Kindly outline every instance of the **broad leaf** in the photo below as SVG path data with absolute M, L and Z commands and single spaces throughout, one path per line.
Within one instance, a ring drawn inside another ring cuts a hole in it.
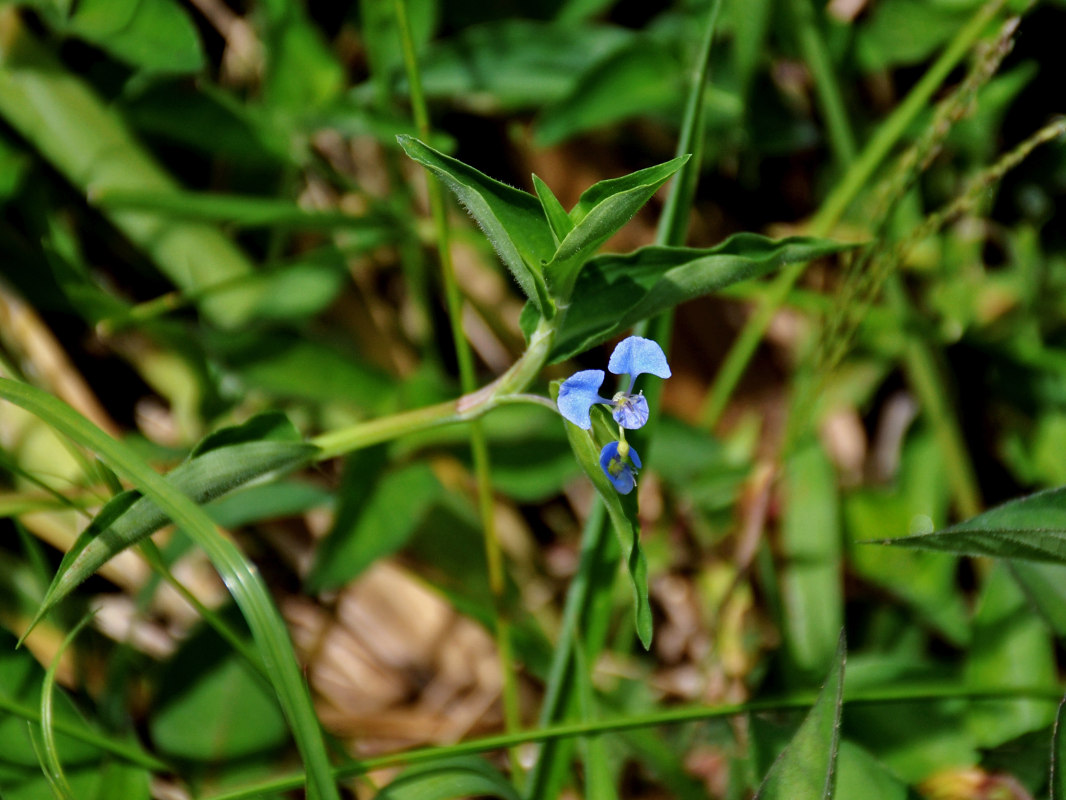
M 605 55 L 635 38 L 634 32 L 621 27 L 608 25 L 546 23 L 530 19 L 502 19 L 465 28 L 449 39 L 433 43 L 428 47 L 420 67 L 424 89 L 428 98 L 443 100 L 449 104 L 475 108 L 480 114 L 492 110 L 538 109 L 569 94 L 584 72 Z
M 308 590 L 314 592 L 337 588 L 357 577 L 377 559 L 390 555 L 405 546 L 434 504 L 443 493 L 443 488 L 426 462 L 418 462 L 390 472 L 375 483 L 377 475 L 348 469 L 344 483 L 356 482 L 369 483 L 373 488 L 373 493 L 359 502 L 344 504 L 333 527 L 318 548 L 314 564 L 307 579 Z M 374 453 L 377 448 L 371 448 L 367 453 Z
M 519 795 L 507 779 L 496 769 L 483 759 L 472 757 L 460 757 L 412 767 L 402 773 L 376 795 L 376 800 L 448 800 L 478 796 L 485 796 L 507 800 L 519 800 Z
M 642 35 L 625 46 L 612 51 L 582 74 L 569 94 L 545 109 L 535 123 L 535 139 L 541 146 L 551 146 L 585 131 L 602 128 L 640 114 L 677 111 L 682 102 L 684 86 L 684 70 L 674 47 Z
M 1059 487 L 1008 502 L 963 522 L 933 533 L 883 540 L 879 543 L 900 546 L 1010 559 L 1014 558 L 1055 563 L 1066 563 L 1066 487 Z
M 550 306 L 540 266 L 551 259 L 555 251 L 553 235 L 538 198 L 490 178 L 474 168 L 437 151 L 415 138 L 401 135 L 396 138 L 407 155 L 433 172 L 454 192 L 461 203 L 477 221 L 526 296 L 542 312 Z
M 617 492 L 601 469 L 599 461 L 601 447 L 617 438 L 617 427 L 600 405 L 591 409 L 592 430 L 585 431 L 570 423 L 564 423 L 571 447 L 581 468 L 592 482 L 604 503 L 618 539 L 634 596 L 634 615 L 636 631 L 645 649 L 650 648 L 653 632 L 652 616 L 648 596 L 648 573 L 647 562 L 640 543 L 640 528 L 637 510 L 637 489 L 624 496 Z M 557 398 L 559 385 L 557 381 L 550 386 L 553 400 Z
M 603 243 L 623 227 L 663 184 L 689 159 L 687 155 L 622 177 L 600 181 L 585 191 L 569 215 L 573 225 L 560 244 L 551 261 L 543 269 L 555 296 L 565 300 L 569 297 L 581 269 Z
M 169 757 L 187 760 L 219 763 L 265 751 L 274 751 L 289 740 L 284 718 L 271 689 L 253 676 L 247 664 L 212 630 L 201 630 L 182 645 L 181 649 L 166 663 L 160 678 L 161 693 L 154 699 L 148 724 L 153 743 Z
M 284 415 L 273 412 L 258 416 L 242 425 L 226 428 L 211 434 L 199 443 L 187 461 L 170 472 L 167 477 L 173 486 L 200 505 L 265 475 L 290 470 L 309 461 L 316 448 L 303 442 Z M 112 498 L 79 536 L 60 564 L 33 623 L 39 622 L 54 606 L 116 554 L 140 541 L 166 524 L 168 517 L 154 502 L 134 491 L 125 491 Z
M 73 15 L 65 26 L 66 32 L 98 46 L 120 60 L 134 67 L 155 72 L 185 73 L 199 70 L 203 63 L 203 52 L 196 27 L 183 7 L 172 0 L 80 0 Z
M 756 795 L 756 800 L 832 800 L 840 729 L 846 647 L 842 630 L 833 665 L 817 700 L 791 741 L 771 767 Z
M 733 236 L 714 248 L 702 249 L 651 246 L 627 255 L 601 255 L 590 260 L 579 274 L 571 302 L 556 338 L 551 360 L 558 361 L 584 351 L 622 333 L 637 322 L 691 299 L 708 294 L 729 285 L 765 274 L 788 264 L 808 261 L 851 248 L 856 245 L 805 237 L 792 237 L 778 241 L 756 234 L 742 233 Z M 528 334 L 536 325 L 536 309 L 528 307 L 523 314 L 523 328 Z

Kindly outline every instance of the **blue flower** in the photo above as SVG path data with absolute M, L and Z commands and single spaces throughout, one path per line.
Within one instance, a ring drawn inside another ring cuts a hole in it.
M 631 492 L 635 485 L 636 470 L 642 466 L 641 461 L 635 449 L 624 441 L 611 441 L 601 449 L 600 460 L 600 465 L 605 474 L 618 492 L 622 494 L 627 494 Z
M 604 370 L 584 370 L 576 373 L 561 384 L 557 404 L 560 412 L 565 419 L 586 430 L 591 428 L 590 409 L 593 404 L 613 405 L 612 416 L 621 427 L 627 429 L 638 429 L 647 422 L 649 413 L 647 402 L 642 393 L 632 395 L 635 380 L 640 374 L 649 373 L 665 379 L 671 377 L 671 371 L 661 347 L 655 341 L 631 335 L 616 346 L 609 360 L 608 369 L 616 375 L 629 375 L 630 379 L 626 389 L 607 399 L 598 394 L 605 377 Z

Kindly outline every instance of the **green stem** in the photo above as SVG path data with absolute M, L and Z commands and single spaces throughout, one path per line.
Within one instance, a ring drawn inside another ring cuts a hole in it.
M 686 238 L 690 214 L 702 166 L 705 135 L 705 92 L 708 79 L 710 55 L 722 0 L 714 0 L 707 12 L 687 98 L 676 155 L 691 154 L 691 158 L 682 167 L 672 184 L 657 230 L 656 243 L 660 245 L 675 246 L 683 245 Z M 669 353 L 672 336 L 674 313 L 671 309 L 650 320 L 641 321 L 634 328 L 634 335 L 647 336 L 658 342 L 665 352 Z M 662 384 L 657 382 L 646 388 L 650 412 L 645 430 L 649 444 L 645 445 L 645 461 L 649 459 L 660 412 Z
M 841 169 L 848 169 L 855 160 L 857 150 L 855 140 L 835 75 L 820 31 L 811 0 L 791 0 L 791 10 L 795 20 L 800 48 L 805 62 L 810 69 L 815 83 L 817 97 L 827 127 L 830 144 Z
M 914 333 L 907 336 L 904 352 L 904 361 L 907 375 L 918 397 L 922 409 L 929 416 L 939 447 L 945 458 L 945 466 L 957 511 L 962 518 L 970 518 L 979 514 L 983 506 L 974 468 L 956 417 L 950 410 L 943 379 L 930 346 Z M 890 306 L 902 321 L 911 315 L 909 304 L 899 276 L 893 273 L 886 277 L 885 292 Z
M 481 753 L 529 742 L 537 742 L 737 716 L 742 714 L 808 710 L 818 698 L 812 692 L 785 697 L 717 706 L 698 705 L 673 708 L 665 711 L 577 723 L 561 724 L 539 729 L 486 737 L 444 747 L 429 747 L 364 760 L 337 768 L 337 778 L 346 778 L 387 767 L 406 766 L 469 754 Z M 1057 686 L 1007 687 L 975 690 L 959 683 L 932 689 L 910 690 L 906 688 L 869 691 L 842 699 L 846 706 L 929 702 L 941 700 L 1014 700 L 1045 699 L 1053 703 L 1061 700 L 1064 688 Z M 208 796 L 202 800 L 241 800 L 295 789 L 301 785 L 302 775 L 292 774 L 224 793 Z
M 995 0 L 982 6 L 961 30 L 903 101 L 878 129 L 861 154 L 822 205 L 810 224 L 810 235 L 825 236 L 831 231 L 915 118 L 925 109 L 939 86 L 965 55 L 1005 4 L 1005 0 Z M 771 321 L 786 299 L 790 290 L 802 274 L 806 265 L 801 263 L 786 267 L 769 287 L 755 313 L 751 316 L 727 355 L 711 388 L 701 414 L 703 424 L 708 427 L 715 426 L 754 354 Z
M 506 731 L 517 731 L 521 723 L 516 673 L 513 664 L 510 628 L 505 600 L 506 579 L 494 512 L 490 462 L 487 441 L 479 419 L 473 419 L 471 425 L 471 448 L 477 488 L 479 514 L 483 530 L 489 583 L 495 609 L 495 636 L 502 678 L 502 696 Z M 454 346 L 459 366 L 461 388 L 465 394 L 473 393 L 476 383 L 472 351 L 464 335 L 462 325 L 462 298 L 455 275 L 451 252 L 446 204 L 440 182 L 430 176 L 427 180 L 430 206 L 438 234 L 437 243 Z M 411 104 L 417 127 L 422 138 L 428 141 L 431 132 L 428 110 L 422 89 L 419 70 L 405 0 L 393 0 L 410 92 Z M 512 774 L 517 781 L 523 774 L 517 749 L 510 752 Z

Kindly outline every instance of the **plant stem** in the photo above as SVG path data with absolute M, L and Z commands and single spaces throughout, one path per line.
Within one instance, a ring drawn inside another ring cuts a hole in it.
M 1006 0 L 994 0 L 979 9 L 971 19 L 958 33 L 905 99 L 881 125 L 861 154 L 827 198 L 811 222 L 809 230 L 812 236 L 824 236 L 829 233 L 915 118 L 926 108 L 934 93 L 951 71 L 962 59 L 1004 5 Z M 755 352 L 772 319 L 785 301 L 790 290 L 802 274 L 806 265 L 801 263 L 786 267 L 770 285 L 756 311 L 749 319 L 727 355 L 710 390 L 701 413 L 702 423 L 708 427 L 715 426 Z
M 382 768 L 416 764 L 468 754 L 487 752 L 528 742 L 537 742 L 737 716 L 742 714 L 808 710 L 817 698 L 813 692 L 779 698 L 716 706 L 699 705 L 678 707 L 659 712 L 631 715 L 582 723 L 569 723 L 509 734 L 486 737 L 444 747 L 430 747 L 372 758 L 337 768 L 337 778 L 346 778 Z M 973 689 L 960 683 L 936 688 L 875 690 L 842 698 L 845 705 L 878 705 L 945 700 L 1012 700 L 1045 699 L 1050 703 L 1061 701 L 1063 689 L 1056 685 L 1004 687 Z M 301 785 L 302 776 L 294 774 L 208 797 L 203 800 L 241 800 L 295 789 Z
M 480 420 L 476 418 L 471 421 L 471 448 L 477 488 L 479 516 L 482 524 L 489 583 L 495 610 L 495 636 L 502 679 L 502 697 L 506 730 L 513 733 L 521 724 L 517 682 L 512 656 L 510 628 L 505 601 L 506 582 L 502 554 L 496 528 L 488 444 Z M 455 275 L 451 252 L 447 213 L 442 187 L 437 179 L 427 175 L 430 205 L 437 231 L 437 243 L 454 346 L 459 366 L 461 388 L 465 394 L 473 393 L 476 385 L 472 351 L 464 335 L 462 325 L 462 299 Z M 410 99 L 417 127 L 422 138 L 428 140 L 431 130 L 405 0 L 393 0 L 402 45 L 405 67 L 410 87 Z M 523 773 L 517 750 L 511 749 L 510 758 L 513 778 L 520 784 Z
M 657 228 L 656 245 L 682 246 L 686 238 L 691 209 L 702 167 L 705 132 L 704 99 L 709 70 L 709 60 L 722 0 L 714 0 L 707 12 L 687 98 L 676 155 L 691 154 L 691 158 L 682 167 L 673 182 Z M 672 336 L 674 313 L 672 309 L 661 313 L 653 319 L 640 322 L 634 328 L 634 336 L 648 336 L 658 342 L 665 352 L 669 352 Z M 645 461 L 649 459 L 660 412 L 661 383 L 657 382 L 646 388 L 650 412 L 649 420 L 645 428 L 649 443 L 645 445 Z

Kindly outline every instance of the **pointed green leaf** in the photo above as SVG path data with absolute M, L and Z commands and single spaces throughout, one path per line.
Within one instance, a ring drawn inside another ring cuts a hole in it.
M 574 226 L 561 242 L 553 258 L 543 269 L 555 296 L 564 299 L 569 298 L 576 279 L 582 268 L 604 242 L 621 229 L 651 197 L 690 157 L 685 155 L 664 163 L 622 177 L 600 181 L 585 191 L 569 215 Z
M 61 401 L 32 386 L 0 377 L 0 397 L 18 405 L 43 420 L 81 446 L 93 451 L 115 472 L 132 483 L 154 502 L 203 549 L 218 571 L 249 625 L 304 762 L 308 797 L 314 800 L 331 800 L 339 797 L 322 733 L 287 630 L 260 574 L 229 539 L 223 537 L 201 508 L 136 455 L 126 444 L 112 438 Z
M 454 192 L 461 203 L 477 221 L 529 300 L 542 312 L 550 306 L 540 266 L 551 258 L 556 249 L 552 233 L 539 201 L 533 196 L 490 178 L 472 167 L 439 152 L 413 137 L 402 135 L 396 138 L 407 155 L 433 172 Z
M 580 273 L 571 302 L 557 334 L 551 358 L 553 362 L 575 355 L 620 334 L 636 323 L 687 300 L 707 294 L 734 283 L 760 276 L 788 264 L 807 261 L 849 249 L 856 245 L 806 237 L 793 237 L 777 240 L 754 234 L 742 233 L 731 237 L 715 248 L 701 249 L 652 246 L 624 255 L 603 255 L 593 258 Z M 529 332 L 536 323 L 535 310 L 528 307 L 523 314 L 523 329 Z
M 519 800 L 519 795 L 505 777 L 485 760 L 474 757 L 462 757 L 443 760 L 408 768 L 376 795 L 376 800 L 448 800 L 478 796 L 485 796 L 507 800 Z
M 209 435 L 195 447 L 189 460 L 170 472 L 167 477 L 173 486 L 199 504 L 203 504 L 255 479 L 294 468 L 309 461 L 316 448 L 299 440 L 298 434 L 284 415 L 274 412 L 258 416 L 241 425 L 222 429 Z M 32 623 L 31 628 L 73 590 L 119 552 L 140 541 L 166 524 L 168 517 L 154 502 L 132 491 L 120 493 L 110 500 L 81 534 L 65 556 Z
M 573 228 L 574 224 L 569 215 L 550 189 L 539 176 L 533 173 L 532 178 L 535 191 L 552 231 L 557 246 Z
M 634 602 L 634 615 L 636 631 L 645 649 L 650 648 L 653 634 L 653 623 L 648 594 L 648 571 L 646 558 L 641 547 L 636 490 L 626 495 L 619 494 L 606 477 L 599 464 L 600 451 L 603 446 L 617 438 L 617 427 L 601 406 L 596 406 L 590 411 L 594 427 L 589 432 L 569 423 L 564 423 L 571 446 L 580 466 L 592 482 L 604 503 L 621 547 L 623 559 L 633 592 Z M 559 381 L 551 383 L 552 399 L 557 400 Z
M 817 700 L 792 740 L 771 767 L 756 795 L 756 800 L 833 800 L 835 771 L 838 750 L 843 693 L 846 648 L 844 635 L 841 631 L 834 663 Z
M 968 520 L 933 533 L 882 540 L 878 543 L 907 547 L 944 551 L 963 554 L 1066 564 L 1066 487 L 1059 487 L 1010 501 Z

